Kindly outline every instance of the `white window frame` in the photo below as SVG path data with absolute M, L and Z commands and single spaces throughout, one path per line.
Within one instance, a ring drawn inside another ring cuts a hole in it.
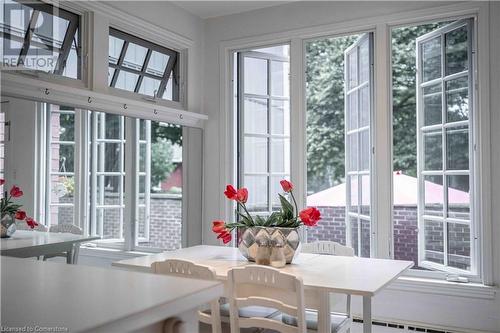
M 419 263 L 421 267 L 442 271 L 446 273 L 464 275 L 474 277 L 478 275 L 478 266 L 479 260 L 478 253 L 479 243 L 475 215 L 475 198 L 474 183 L 477 176 L 474 168 L 476 153 L 474 148 L 477 144 L 475 131 L 475 122 L 476 102 L 474 85 L 475 79 L 475 69 L 474 56 L 476 52 L 475 41 L 475 32 L 473 28 L 473 19 L 465 19 L 456 21 L 417 38 L 417 45 L 439 36 L 441 44 L 440 54 L 441 58 L 441 73 L 440 78 L 423 83 L 421 78 L 422 56 L 419 48 L 415 49 L 417 53 L 416 60 L 418 69 L 416 82 L 417 96 L 417 114 L 418 188 L 418 219 L 419 231 L 418 235 Z M 448 258 L 447 226 L 449 222 L 470 225 L 470 260 L 471 270 L 466 270 L 447 266 Z M 448 187 L 446 178 L 451 175 L 465 175 L 469 176 L 470 192 L 470 216 L 468 220 L 455 219 L 447 217 L 447 195 Z M 445 33 L 464 26 L 467 28 L 468 34 L 468 70 L 448 75 L 446 73 Z M 447 113 L 446 104 L 446 83 L 450 80 L 467 77 L 468 81 L 469 115 L 467 120 L 450 123 L 446 122 Z M 454 128 L 467 126 L 468 133 L 469 149 L 468 153 L 469 159 L 469 170 L 447 170 L 447 150 L 446 131 L 450 128 Z M 437 83 L 441 83 L 442 108 L 441 112 L 442 124 L 425 126 L 422 122 L 425 113 L 422 106 L 422 95 L 421 88 Z M 443 224 L 443 264 L 425 260 L 425 229 L 424 220 L 436 221 Z M 442 150 L 442 170 L 430 171 L 424 170 L 423 133 L 428 130 L 439 130 L 441 134 Z M 443 201 L 442 216 L 425 215 L 424 179 L 426 175 L 433 176 L 441 176 L 443 183 Z
M 489 152 L 490 134 L 489 121 L 490 117 L 489 100 L 489 46 L 488 31 L 489 27 L 488 4 L 469 2 L 387 15 L 284 32 L 221 42 L 219 46 L 221 99 L 219 128 L 234 129 L 235 123 L 232 82 L 234 75 L 234 66 L 233 53 L 239 50 L 286 43 L 291 43 L 291 131 L 292 163 L 291 168 L 292 180 L 296 186 L 298 204 L 303 206 L 305 202 L 306 174 L 303 161 L 305 161 L 305 102 L 304 98 L 305 80 L 303 70 L 305 61 L 304 44 L 305 39 L 346 35 L 362 31 L 375 30 L 374 40 L 375 86 L 373 147 L 374 145 L 372 213 L 374 220 L 387 222 L 376 223 L 374 233 L 377 241 L 372 257 L 393 259 L 392 192 L 392 122 L 391 45 L 390 30 L 397 27 L 473 17 L 475 22 L 478 52 L 476 56 L 478 79 L 476 86 L 476 134 L 480 143 L 477 148 L 475 164 L 479 177 L 472 190 L 476 192 L 476 214 L 479 222 L 480 252 L 480 265 L 478 275 L 470 281 L 491 285 L 493 280 L 492 227 Z M 225 130 L 219 137 L 219 146 L 222 152 L 221 158 L 232 163 L 221 163 L 219 172 L 221 183 L 236 183 L 235 148 L 235 134 L 230 130 Z M 228 220 L 233 219 L 234 205 L 225 201 L 222 195 L 218 198 L 220 215 Z M 427 272 L 411 270 L 407 275 L 423 278 L 445 279 L 446 274 L 441 272 Z M 207 227 L 203 234 L 208 240 L 211 234 Z
M 273 100 L 290 102 L 290 97 L 280 97 L 272 95 L 272 76 L 271 71 L 272 61 L 289 62 L 289 58 L 267 53 L 263 53 L 256 50 L 237 51 L 239 66 L 237 80 L 238 78 L 238 127 L 236 136 L 238 137 L 238 187 L 245 187 L 244 180 L 245 176 L 265 176 L 267 179 L 267 210 L 255 210 L 249 209 L 250 213 L 260 214 L 265 216 L 270 215 L 273 211 L 273 201 L 278 199 L 273 197 L 273 177 L 280 177 L 280 179 L 290 179 L 290 172 L 272 172 L 271 165 L 273 157 L 272 146 L 273 139 L 277 139 L 290 140 L 290 134 L 286 135 L 287 131 L 285 128 L 284 134 L 271 134 L 272 110 Z M 260 95 L 245 93 L 244 82 L 244 59 L 246 57 L 265 60 L 267 64 L 267 85 L 268 91 L 266 95 Z M 245 112 L 244 103 L 246 97 L 263 99 L 267 100 L 267 133 L 263 134 L 251 133 L 245 133 L 244 112 Z M 244 165 L 245 154 L 244 143 L 246 137 L 257 138 L 267 138 L 267 172 L 259 173 L 246 172 Z M 272 46 L 290 45 L 287 43 Z M 286 144 L 283 149 L 287 149 Z

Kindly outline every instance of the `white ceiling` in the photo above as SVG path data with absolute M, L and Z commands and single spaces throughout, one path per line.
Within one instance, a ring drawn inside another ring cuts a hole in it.
M 232 14 L 245 12 L 268 7 L 275 6 L 293 1 L 265 1 L 259 0 L 261 1 L 173 1 L 173 3 L 195 15 L 204 19 L 228 15 Z

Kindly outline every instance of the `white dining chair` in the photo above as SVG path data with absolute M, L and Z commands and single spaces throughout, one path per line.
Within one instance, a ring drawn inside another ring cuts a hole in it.
M 208 280 L 216 280 L 215 270 L 213 268 L 206 266 L 198 265 L 192 262 L 184 260 L 170 259 L 164 260 L 166 261 L 155 262 L 150 265 L 154 273 L 189 278 Z M 222 333 L 219 299 L 211 301 L 209 311 L 198 310 L 198 321 L 211 325 L 213 333 Z
M 315 241 L 317 242 L 306 243 L 302 244 L 302 253 L 308 253 L 338 256 L 348 256 L 352 257 L 355 253 L 353 248 L 331 241 Z M 338 333 L 345 332 L 349 332 L 352 324 L 351 305 L 351 295 L 345 295 L 345 303 L 346 301 L 345 313 L 331 312 L 332 332 Z M 306 321 L 308 330 L 314 331 L 317 330 L 317 311 L 306 310 Z M 317 299 L 316 295 L 308 295 L 306 292 L 306 304 L 314 308 L 318 308 Z M 340 299 L 342 295 L 334 294 L 334 300 Z
M 331 241 L 315 241 L 317 242 L 306 243 L 302 244 L 302 253 L 309 253 L 329 255 L 342 256 L 354 256 L 354 249 L 350 247 Z
M 69 233 L 77 235 L 83 235 L 83 230 L 79 227 L 72 224 L 67 223 L 63 224 L 51 225 L 48 231 L 51 233 Z M 65 257 L 68 263 L 77 264 L 79 253 L 80 244 L 74 244 L 72 252 L 64 253 L 57 253 L 46 255 L 43 258 L 44 261 L 51 258 L 58 257 Z
M 277 269 L 258 265 L 252 265 L 253 266 L 240 267 L 230 270 L 228 274 L 229 301 L 230 307 L 230 319 L 231 333 L 240 333 L 240 328 L 253 328 L 268 329 L 285 333 L 302 333 L 306 332 L 306 326 L 304 300 L 304 287 L 301 278 L 290 274 L 281 272 Z M 277 311 L 275 315 L 271 317 L 245 317 L 241 316 L 241 310 L 246 308 L 255 306 L 273 309 Z M 286 323 L 281 317 L 287 315 L 295 319 L 295 323 Z

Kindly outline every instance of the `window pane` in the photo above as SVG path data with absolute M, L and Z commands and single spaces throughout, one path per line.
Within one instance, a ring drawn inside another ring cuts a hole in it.
M 165 54 L 157 52 L 158 51 L 152 51 L 152 53 L 148 63 L 148 66 L 146 72 L 157 76 L 163 76 L 164 73 L 169 59 L 169 56 Z
M 123 40 L 116 37 L 110 35 L 109 38 L 109 62 L 113 64 L 117 64 L 118 63 L 118 59 L 122 50 L 124 42 Z
M 268 211 L 268 178 L 265 176 L 244 176 L 244 186 L 248 189 L 249 193 L 248 201 L 247 202 L 247 206 L 250 211 Z
M 282 194 L 283 196 L 283 191 L 281 186 L 280 183 L 281 180 L 285 179 L 289 180 L 289 175 L 285 175 L 281 176 L 271 176 L 271 184 L 270 182 L 271 190 L 271 200 L 273 211 L 278 211 L 281 207 L 281 206 L 278 194 Z
M 123 238 L 122 229 L 121 227 L 123 222 L 123 212 L 121 208 L 108 208 L 104 209 L 97 209 L 97 217 L 99 224 L 103 226 L 103 230 L 102 239 L 119 239 Z
M 268 154 L 268 138 L 244 137 L 244 149 L 245 153 L 244 158 L 244 167 L 245 173 L 262 172 L 268 172 L 268 162 L 267 158 Z
M 359 114 L 359 127 L 361 127 L 368 126 L 370 122 L 370 86 L 366 86 L 360 89 Z
M 356 256 L 359 256 L 359 227 L 358 218 L 356 217 L 349 217 L 349 221 L 351 234 L 351 245 L 353 248 Z
M 443 216 L 443 204 L 444 200 L 443 181 L 443 176 L 439 175 L 434 175 L 432 176 L 424 176 L 424 215 Z
M 370 220 L 360 219 L 361 227 L 361 256 L 364 257 L 370 257 L 370 237 L 371 233 Z
M 470 254 L 471 256 L 470 228 L 468 224 L 456 223 L 448 223 L 448 266 L 455 267 L 460 269 L 469 270 L 471 269 L 471 261 Z
M 462 27 L 445 34 L 446 62 L 446 75 L 450 75 L 456 73 L 467 70 L 468 68 L 468 38 L 467 25 Z
M 366 39 L 365 40 L 359 47 L 359 72 L 360 70 L 359 77 L 359 84 L 369 81 L 370 77 L 369 78 L 370 74 L 369 51 L 369 41 L 370 40 Z
M 244 100 L 244 129 L 245 133 L 251 133 L 266 134 L 268 129 L 267 120 L 268 100 L 259 98 L 245 97 Z
M 55 225 L 64 224 L 74 224 L 74 207 L 72 206 L 57 206 L 51 205 L 49 209 L 50 211 L 50 216 L 49 217 L 51 226 Z
M 52 161 L 51 172 L 74 172 L 74 151 L 75 149 L 74 144 L 51 144 L 51 157 Z
M 369 130 L 364 130 L 360 132 L 360 165 L 359 170 L 366 171 L 370 170 L 370 151 L 371 151 L 370 147 L 370 143 Z
M 121 155 L 121 143 L 101 143 L 100 145 L 101 149 L 104 149 L 104 160 L 105 161 L 101 162 L 101 156 L 98 160 L 98 163 L 104 163 L 104 170 L 101 171 L 110 172 L 120 172 L 122 167 L 120 161 L 121 163 L 120 153 Z
M 268 77 L 267 60 L 248 57 L 244 57 L 244 92 L 249 94 L 266 95 L 268 94 Z
M 468 220 L 470 219 L 470 192 L 469 175 L 449 175 L 447 177 L 448 187 L 447 192 L 448 198 L 448 217 L 452 218 Z
M 360 175 L 361 181 L 361 214 L 369 216 L 370 214 L 371 197 L 370 188 L 370 176 L 368 175 L 362 175 L 361 177 Z
M 100 119 L 105 119 L 104 126 L 104 137 L 99 136 L 100 138 L 109 139 L 120 139 L 122 135 L 122 116 L 107 113 L 105 114 L 101 114 L 102 118 L 100 116 Z
M 424 120 L 424 126 L 439 124 L 442 122 L 442 100 L 441 83 L 429 86 L 423 88 L 423 98 Z
M 469 170 L 469 152 L 468 127 L 458 127 L 456 128 L 450 128 L 446 130 L 447 150 L 447 170 Z
M 285 135 L 289 135 L 290 127 L 290 105 L 289 101 L 277 100 L 272 100 L 271 111 L 271 134 Z M 260 118 L 260 122 L 263 123 L 263 118 Z
M 127 49 L 124 60 L 123 65 L 125 67 L 141 71 L 144 63 L 144 62 L 148 49 L 142 46 L 138 45 L 134 43 L 129 43 Z
M 290 92 L 289 81 L 289 63 L 280 61 L 271 61 L 271 94 L 274 96 L 279 96 L 288 97 Z
M 289 49 L 289 45 L 276 45 L 276 46 L 254 49 L 253 51 L 270 54 L 282 57 L 289 57 L 290 54 Z
M 437 37 L 423 43 L 422 48 L 422 66 L 423 70 L 422 77 L 424 83 L 431 80 L 436 79 L 441 77 L 441 37 Z
M 283 173 L 290 174 L 290 167 L 289 163 L 290 159 L 290 139 L 271 139 L 271 152 L 270 156 L 271 162 L 271 172 L 276 173 Z
M 358 91 L 354 91 L 347 96 L 347 118 L 348 130 L 350 130 L 358 128 Z
M 358 59 L 357 48 L 351 50 L 347 57 L 348 75 L 348 80 L 347 85 L 348 89 L 354 88 L 358 85 L 358 81 L 357 77 L 358 75 Z
M 51 175 L 50 177 L 51 181 L 50 188 L 50 203 L 53 204 L 66 203 L 66 204 L 74 202 L 74 195 L 75 185 L 73 176 L 69 176 Z
M 349 211 L 352 212 L 357 213 L 358 211 L 359 190 L 358 177 L 359 176 L 349 176 L 350 194 L 350 204 Z
M 117 88 L 130 91 L 135 91 L 135 89 L 137 82 L 139 76 L 136 74 L 124 71 L 125 70 L 120 70 L 118 76 L 115 86 Z
M 143 77 L 143 79 L 139 89 L 139 93 L 151 96 L 156 96 L 158 93 L 159 86 L 161 81 L 147 77 Z
M 446 91 L 447 113 L 447 123 L 457 121 L 467 120 L 469 115 L 469 109 L 468 105 L 469 101 L 468 96 L 468 76 L 467 76 L 451 80 L 446 82 Z
M 444 264 L 444 253 L 443 255 L 444 247 L 444 239 L 443 222 L 432 221 L 430 220 L 424 220 L 425 246 L 425 260 L 442 264 Z
M 426 132 L 423 134 L 423 138 L 424 148 L 423 146 L 424 154 L 424 170 L 442 170 L 442 137 L 440 129 L 439 131 L 434 131 Z
M 349 171 L 353 171 L 358 169 L 358 133 L 352 133 L 354 134 L 349 134 L 347 137 L 347 141 L 348 161 L 348 169 Z

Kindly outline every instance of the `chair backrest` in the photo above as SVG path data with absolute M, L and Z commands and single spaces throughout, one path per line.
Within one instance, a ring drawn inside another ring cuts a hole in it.
M 83 234 L 83 230 L 79 227 L 75 225 L 71 224 L 56 224 L 58 225 L 53 225 L 49 227 L 49 232 L 54 233 L 69 233 L 78 235 L 82 235 Z
M 34 231 L 38 231 L 45 232 L 48 230 L 46 226 L 40 223 L 38 223 L 37 227 L 36 225 L 33 229 L 28 226 L 26 222 L 22 221 L 16 221 L 16 230 Z
M 168 259 L 166 260 L 152 263 L 151 266 L 153 272 L 159 274 L 171 275 L 174 276 L 191 278 L 209 280 L 216 280 L 216 275 L 215 270 L 211 267 L 199 265 L 186 260 Z
M 354 249 L 350 247 L 342 245 L 336 242 L 330 241 L 317 241 L 315 242 L 302 244 L 302 252 L 307 253 L 311 253 L 328 255 L 343 256 L 354 256 Z
M 240 332 L 240 328 L 248 328 L 252 327 L 269 329 L 278 331 L 284 333 L 289 333 L 306 332 L 304 294 L 304 289 L 302 279 L 293 275 L 285 273 L 270 267 L 253 265 L 249 266 L 235 268 L 229 271 L 228 278 L 231 328 L 231 332 Z M 291 326 L 280 321 L 268 318 L 258 317 L 253 317 L 247 318 L 239 317 L 239 309 L 249 306 L 260 306 L 275 309 L 289 315 L 297 318 L 297 326 Z

